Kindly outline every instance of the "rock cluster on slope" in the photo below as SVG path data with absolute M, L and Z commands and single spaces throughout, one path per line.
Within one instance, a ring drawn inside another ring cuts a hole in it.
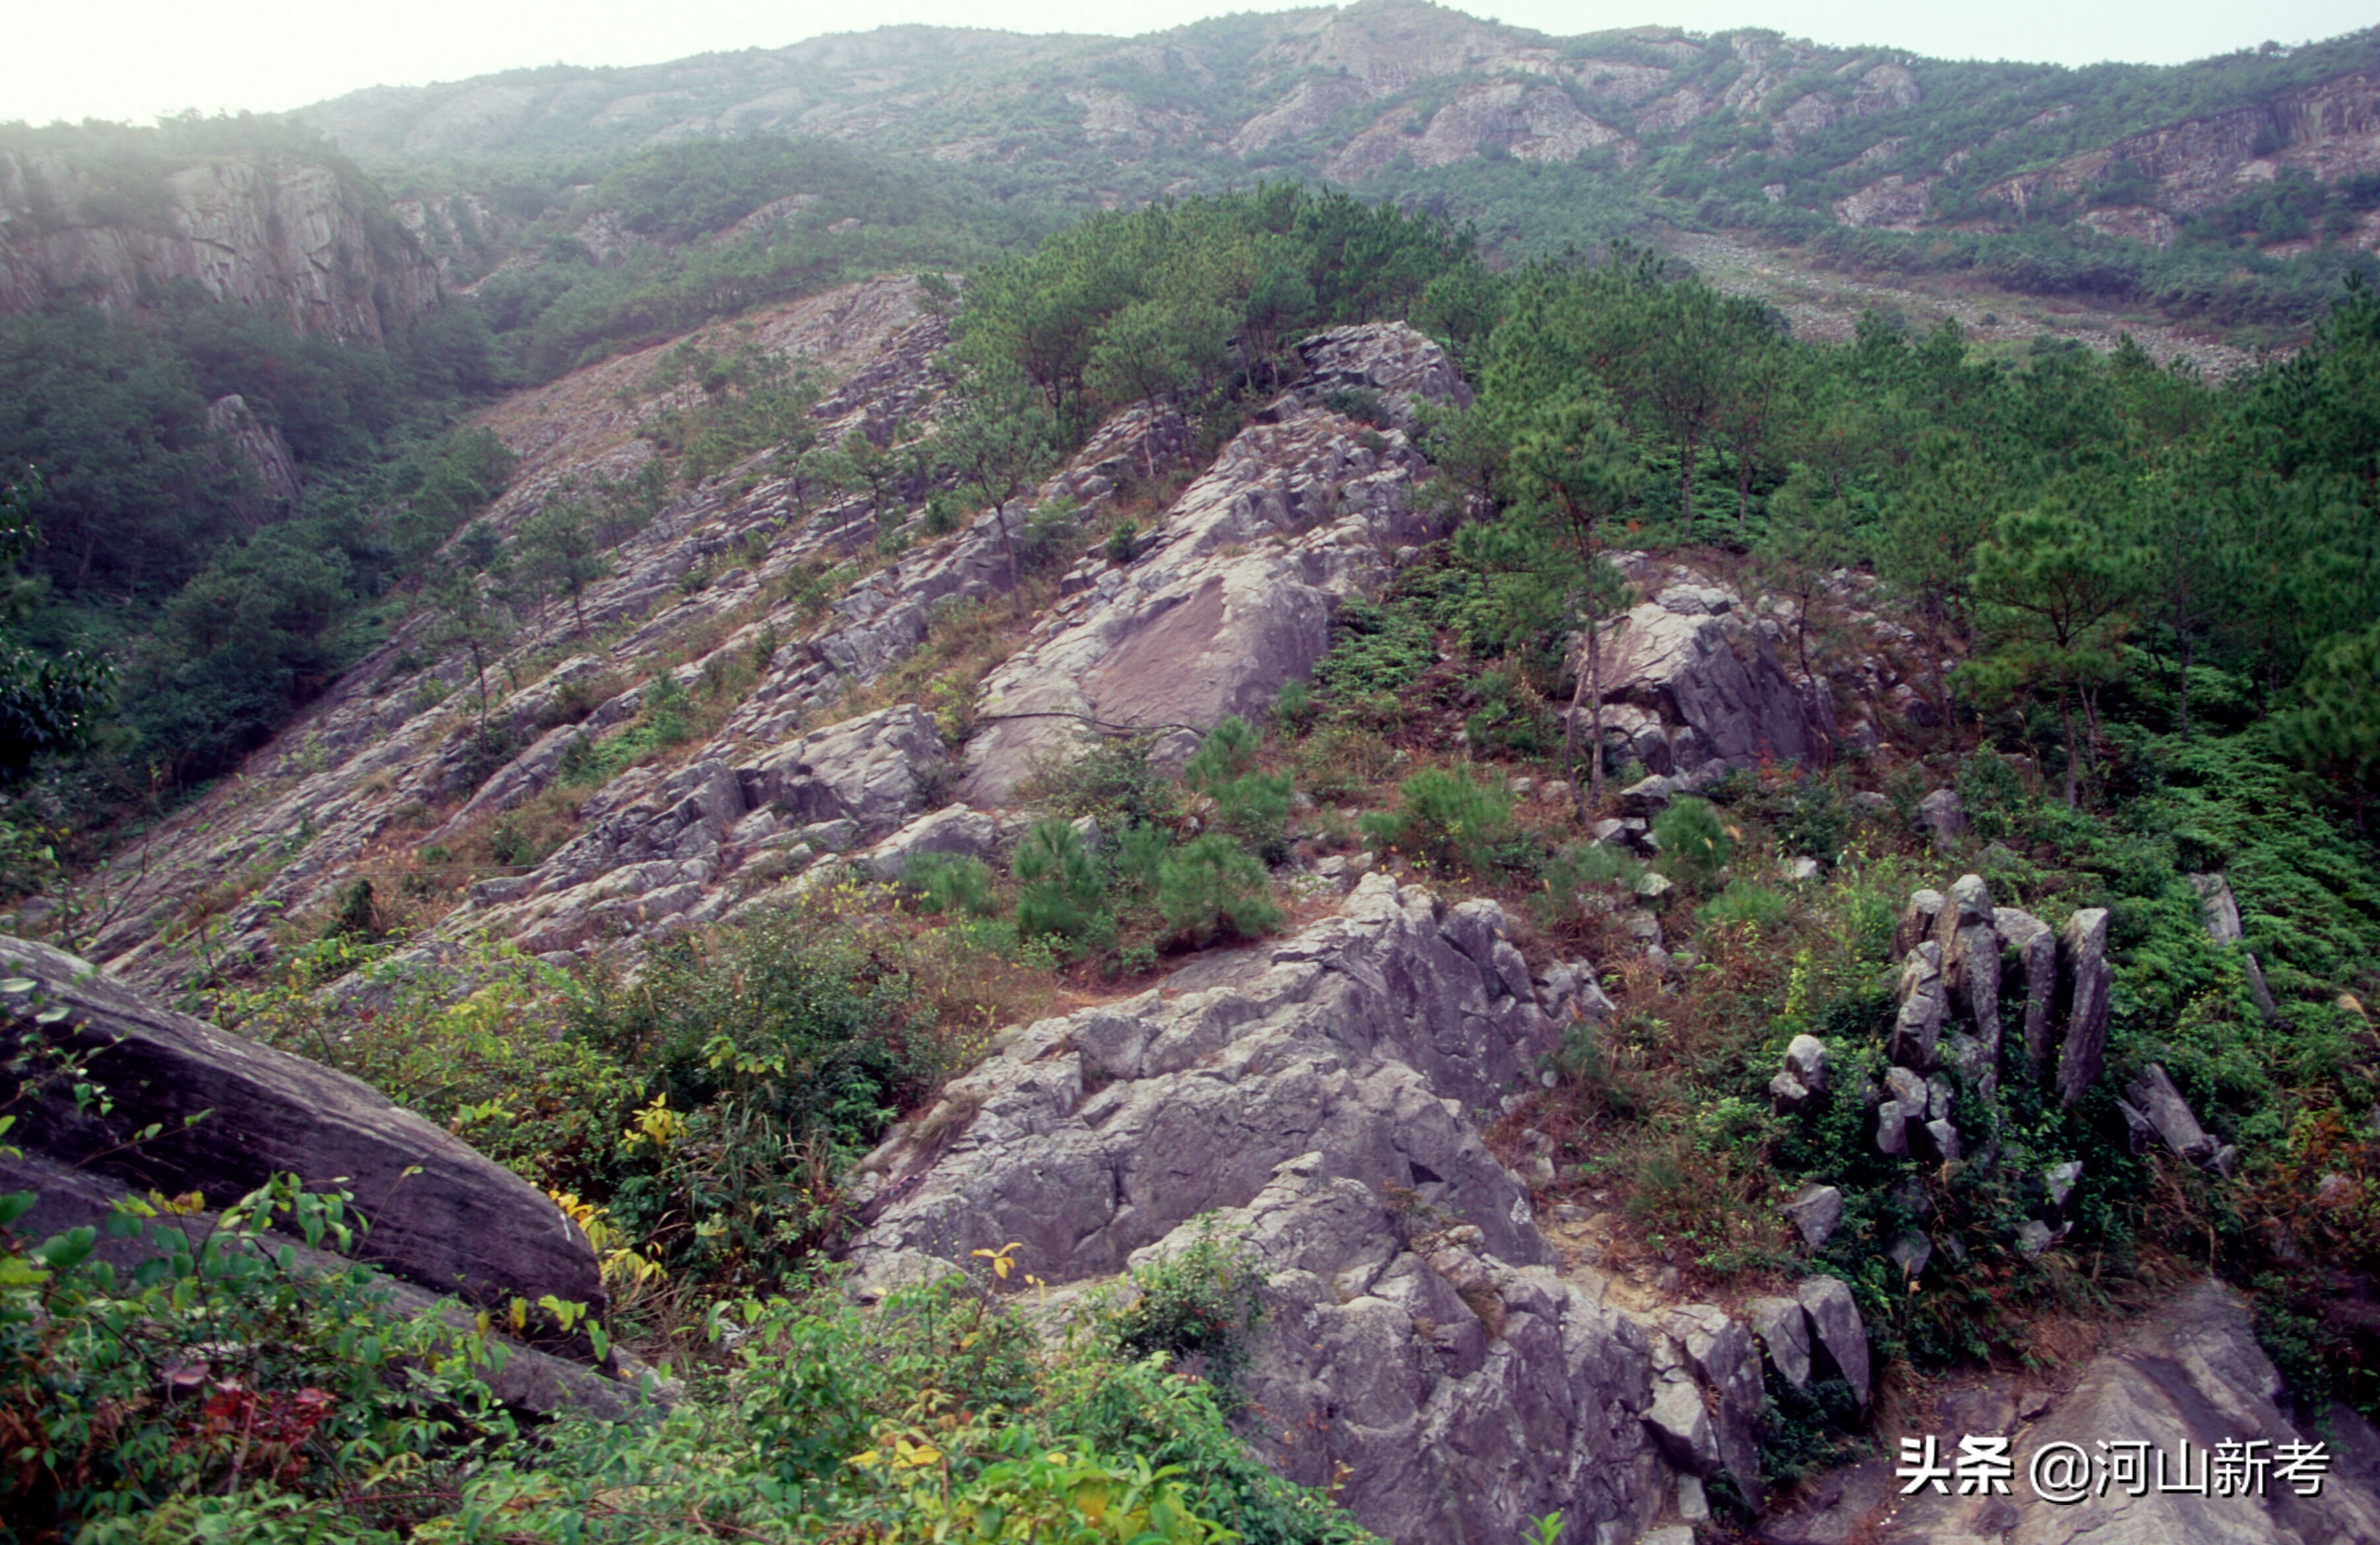
M 869 1157 L 854 1194 L 868 1224 L 852 1253 L 869 1292 L 954 1269 L 973 1251 L 1015 1244 L 1024 1267 L 1065 1292 L 1216 1238 L 1250 1249 L 1264 1274 L 1265 1321 L 1244 1380 L 1258 1453 L 1292 1479 L 1331 1486 L 1366 1527 L 1395 1541 L 1512 1538 L 1524 1519 L 1559 1508 L 1582 1537 L 1633 1538 L 1709 1477 L 1757 1497 L 1761 1347 L 1746 1326 L 1706 1305 L 1635 1316 L 1606 1304 L 1595 1283 L 1563 1274 L 1560 1255 L 1536 1226 L 1527 1188 L 1489 1152 L 1479 1132 L 1572 1016 L 1602 1010 L 1572 967 L 1533 976 L 1492 902 L 1443 903 L 1377 872 L 1361 880 L 1341 913 L 1281 942 L 1203 959 L 1140 996 L 1008 1031 L 990 1058 Z M 1865 1332 L 1841 1284 L 1814 1281 L 1796 1306 L 1792 1344 L 1866 1387 Z

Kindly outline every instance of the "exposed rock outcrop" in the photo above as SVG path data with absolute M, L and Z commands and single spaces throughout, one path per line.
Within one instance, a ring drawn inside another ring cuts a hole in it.
M 0 311 L 26 310 L 71 291 L 109 310 L 130 310 L 141 303 L 143 287 L 192 281 L 217 299 L 273 310 L 301 333 L 379 340 L 386 330 L 439 302 L 439 272 L 409 233 L 343 181 L 331 166 L 278 156 L 211 160 L 163 175 L 152 211 L 136 220 L 121 211 L 140 197 L 57 155 L 0 152 Z
M 1891 1455 L 1866 1460 L 1816 1480 L 1803 1506 L 1763 1522 L 1761 1537 L 1779 1545 L 1841 1545 L 1855 1539 L 1888 1545 L 2335 1545 L 2380 1539 L 2380 1478 L 2370 1458 L 2380 1452 L 2380 1435 L 2345 1405 L 2332 1406 L 2319 1433 L 2294 1422 L 2279 1407 L 2283 1383 L 2256 1340 L 2247 1307 L 2228 1289 L 2207 1282 L 2181 1293 L 2087 1365 L 2070 1390 L 2027 1389 L 2007 1375 L 1954 1382 L 1907 1420 L 1911 1433 L 1937 1435 L 1946 1464 L 1963 1437 L 2009 1439 L 2012 1472 L 2006 1494 L 1921 1483 L 1907 1496 Z M 2070 1445 L 2082 1461 L 2081 1482 L 2052 1502 L 2033 1485 L 2034 1457 L 2051 1445 Z M 2316 1441 L 2327 1441 L 2318 1494 L 2307 1495 L 2308 1477 L 2283 1475 L 2275 1456 Z M 2235 1470 L 2228 1490 L 2218 1490 L 2212 1472 L 2219 1446 L 2229 1443 L 2264 1460 L 2253 1478 Z M 2100 1481 L 2113 1445 L 2141 1444 L 2139 1480 Z
M 1336 915 L 1284 941 L 1200 959 L 1150 992 L 1003 1033 L 991 1057 L 864 1163 L 856 1192 L 868 1223 L 853 1252 L 864 1291 L 953 1269 L 972 1252 L 1019 1241 L 1018 1259 L 1063 1295 L 1214 1235 L 1252 1250 L 1265 1275 L 1266 1324 L 1243 1379 L 1257 1453 L 1292 1479 L 1333 1486 L 1361 1522 L 1397 1543 L 1509 1538 L 1525 1519 L 1559 1508 L 1582 1538 L 1633 1539 L 1688 1478 L 1723 1476 L 1758 1496 L 1759 1351 L 1744 1326 L 1707 1305 L 1627 1314 L 1606 1303 L 1599 1280 L 1564 1275 L 1520 1181 L 1488 1151 L 1477 1128 L 1551 1044 L 1573 1001 L 1563 981 L 1534 982 L 1493 902 L 1442 908 L 1429 894 L 1372 873 Z M 1865 1335 L 1848 1293 L 1815 1280 L 1793 1308 L 1804 1334 L 1865 1391 Z
M 1240 433 L 1165 514 L 1146 551 L 1060 603 L 1014 655 L 985 680 L 963 792 L 977 804 L 1002 804 L 1040 758 L 1075 744 L 1087 726 L 1207 729 L 1227 715 L 1261 711 L 1287 680 L 1305 675 L 1328 649 L 1330 618 L 1340 599 L 1377 588 L 1393 571 L 1397 551 L 1440 534 L 1434 517 L 1415 507 L 1412 493 L 1427 467 L 1393 416 L 1411 414 L 1414 400 L 1461 401 L 1467 395 L 1442 348 L 1402 322 L 1337 329 L 1299 345 L 1308 373 Z M 1383 398 L 1392 423 L 1383 431 L 1352 420 L 1330 405 L 1357 385 Z
M 1824 688 L 1797 684 L 1782 664 L 1775 649 L 1781 631 L 1774 619 L 1751 617 L 1738 592 L 1688 571 L 1636 554 L 1622 554 L 1615 561 L 1647 599 L 1606 625 L 1600 648 L 1607 753 L 1635 760 L 1655 774 L 1695 772 L 1713 760 L 1742 768 L 1766 761 L 1816 763 L 1827 759 L 1829 728 L 1816 704 Z M 1584 642 L 1574 649 L 1573 668 L 1585 670 Z
M 195 1190 L 222 1206 L 288 1172 L 311 1189 L 346 1188 L 370 1226 L 360 1246 L 363 1258 L 419 1287 L 489 1307 L 551 1295 L 602 1311 L 606 1292 L 587 1238 L 550 1199 L 514 1174 L 354 1078 L 234 1036 L 152 1003 L 64 952 L 20 939 L 0 939 L 0 964 L 30 988 L 6 995 L 14 1025 L 84 1060 L 76 1080 L 103 1087 L 107 1103 L 78 1103 L 65 1080 L 48 1080 L 29 1062 L 14 1070 L 39 1091 L 17 1108 L 9 1139 L 37 1155 L 122 1187 L 176 1195 Z M 34 1024 L 35 1004 L 68 1012 L 50 1027 Z

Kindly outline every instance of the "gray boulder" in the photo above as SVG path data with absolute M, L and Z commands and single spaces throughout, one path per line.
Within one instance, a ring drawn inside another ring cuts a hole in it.
M 2222 1442 L 2263 1442 L 2267 1452 L 2309 1439 L 2277 1407 L 2283 1382 L 2257 1342 L 2246 1307 L 2228 1288 L 2208 1282 L 2192 1288 L 2133 1330 L 2119 1347 L 2093 1360 L 2073 1390 L 2015 1443 L 2018 1476 L 2025 1476 L 2034 1454 L 2048 1443 L 2076 1443 L 2087 1455 L 2110 1433 L 2143 1442 L 2170 1456 L 2188 1444 L 2205 1455 Z M 2277 1478 L 2254 1494 L 2216 1498 L 2150 1488 L 2138 1497 L 2117 1486 L 2056 1506 L 2026 1498 L 2015 1538 L 2033 1545 L 2185 1545 L 2216 1540 L 2244 1545 L 2380 1539 L 2380 1501 L 2368 1481 L 2337 1465 L 2313 1497 Z M 2349 1412 L 2343 1424 L 2369 1442 L 2370 1428 Z M 2344 1430 L 2332 1432 L 2333 1453 L 2350 1447 Z
M 1205 958 L 1172 978 L 1167 989 L 1005 1033 L 983 1065 L 950 1085 L 945 1100 L 973 1109 L 963 1156 L 898 1132 L 868 1160 L 856 1193 L 872 1223 L 853 1249 L 855 1259 L 906 1248 L 963 1261 L 968 1250 L 1020 1240 L 1035 1272 L 1057 1283 L 1121 1271 L 1128 1257 L 1203 1211 L 1247 1203 L 1282 1162 L 1318 1148 L 1342 1176 L 1415 1189 L 1423 1199 L 1483 1229 L 1488 1252 L 1517 1265 L 1550 1263 L 1551 1249 L 1535 1231 L 1524 1194 L 1458 1112 L 1488 1109 L 1527 1079 L 1555 1034 L 1523 971 L 1523 996 L 1463 947 L 1481 948 L 1470 927 L 1448 932 L 1429 894 L 1373 873 L 1350 896 L 1346 911 L 1285 941 Z
M 1995 1066 L 1999 1032 L 1998 1004 L 2000 942 L 1994 929 L 1995 909 L 1987 885 L 1979 875 L 1969 874 L 1955 882 L 1937 924 L 1936 938 L 1942 947 L 1942 969 L 1951 1005 L 1964 1020 L 1966 1031 L 1981 1043 Z
M 1650 1522 L 1670 1489 L 1655 1430 L 1652 1342 L 1646 1331 L 1556 1276 L 1557 1253 L 1536 1228 L 1525 1187 L 1489 1152 L 1475 1125 L 1528 1080 L 1558 1033 L 1491 904 L 1439 909 L 1431 895 L 1377 872 L 1363 878 L 1342 912 L 1280 942 L 1203 956 L 1143 995 L 1004 1032 L 986 1064 L 949 1086 L 943 1107 L 880 1146 L 852 1183 L 866 1226 L 852 1252 L 863 1292 L 1014 1240 L 1026 1268 L 1064 1291 L 1185 1247 L 1207 1228 L 1249 1245 L 1264 1262 L 1267 1317 L 1244 1386 L 1267 1420 L 1250 1437 L 1265 1461 L 1295 1480 L 1332 1485 L 1363 1524 L 1393 1541 L 1509 1538 L 1527 1517 L 1558 1509 L 1586 1531 L 1630 1539 Z
M 1940 892 L 1928 888 L 1913 891 L 1896 925 L 1892 948 L 1896 958 L 1903 957 L 1921 942 L 1933 937 L 1937 920 L 1946 904 L 1946 899 Z
M 1621 791 L 1621 807 L 1629 818 L 1648 819 L 1660 813 L 1674 798 L 1678 786 L 1670 778 L 1655 773 Z
M 2114 970 L 2107 955 L 2109 915 L 2106 908 L 2079 909 L 2059 931 L 2058 949 L 2058 991 L 2052 1013 L 2065 1019 L 2057 1057 L 2056 1082 L 2061 1103 L 2070 1107 L 2098 1078 L 2103 1069 Z
M 963 804 L 954 804 L 913 821 L 869 850 L 860 861 L 877 879 L 889 882 L 901 880 L 915 858 L 934 852 L 985 859 L 998 844 L 999 829 L 993 819 Z
M 1642 603 L 1609 624 L 1601 647 L 1601 677 L 1605 700 L 1629 703 L 1691 730 L 1703 758 L 1742 768 L 1767 760 L 1816 762 L 1824 760 L 1826 740 L 1815 714 L 1776 656 L 1768 638 L 1731 610 L 1715 614 L 1702 588 L 1679 586 L 1661 591 L 1661 599 Z
M 1691 1305 L 1674 1308 L 1660 1317 L 1661 1329 L 1670 1337 L 1706 1395 L 1715 1417 L 1714 1438 L 1718 1463 L 1756 1508 L 1763 1495 L 1758 1443 L 1764 1392 L 1758 1346 L 1743 1325 L 1711 1305 Z
M 890 832 L 918 806 L 922 791 L 948 763 L 948 756 L 932 719 L 912 704 L 901 704 L 807 734 L 784 748 L 735 770 L 745 809 L 777 807 L 797 824 L 849 819 L 864 836 Z
M 1919 803 L 1920 821 L 1930 834 L 1937 847 L 1948 847 L 1966 832 L 1968 823 L 1961 798 L 1953 789 L 1940 788 L 1928 793 Z
M 1803 1186 L 1784 1210 L 1810 1249 L 1815 1250 L 1823 1247 L 1840 1226 L 1843 1213 L 1843 1197 L 1836 1186 L 1812 1184 Z
M 1877 1106 L 1876 1143 L 1879 1152 L 1891 1157 L 1904 1156 L 1908 1151 L 1907 1126 L 1912 1116 L 1898 1100 L 1885 1100 Z
M 2236 900 L 2225 875 L 2218 873 L 2201 873 L 2189 876 L 2189 882 L 2200 896 L 2206 930 L 2211 940 L 2219 944 L 2238 943 L 2243 937 L 2241 918 Z
M 1821 1275 L 1803 1279 L 1796 1290 L 1796 1296 L 1807 1315 L 1815 1343 L 1844 1379 L 1862 1405 L 1868 1402 L 1870 1383 L 1869 1349 L 1863 1320 L 1849 1287 L 1838 1278 Z
M 1805 1310 L 1798 1298 L 1763 1296 L 1751 1299 L 1745 1308 L 1752 1327 L 1778 1371 L 1797 1390 L 1806 1388 L 1812 1373 L 1812 1355 Z
M 2051 1015 L 2057 989 L 2057 947 L 2055 932 L 2044 923 L 2020 909 L 1997 906 L 1992 922 L 2005 952 L 2015 956 L 2014 979 L 2024 1000 L 2023 1038 L 2027 1054 L 2036 1073 L 2046 1067 L 2051 1052 Z
M 2160 1064 L 2151 1063 L 2126 1088 L 2129 1103 L 2144 1116 L 2160 1139 L 2178 1156 L 2194 1163 L 2209 1163 L 2216 1152 L 2216 1144 L 2204 1131 L 2183 1097 Z
M 1905 956 L 1897 989 L 1898 1007 L 1889 1052 L 1896 1064 L 1923 1070 L 1934 1067 L 1938 1060 L 1938 1041 L 1949 1011 L 1949 990 L 1944 979 L 1942 947 L 1931 939 L 1916 945 Z
M 597 1261 L 586 1237 L 545 1195 L 461 1141 L 348 1077 L 245 1040 L 155 1004 L 73 956 L 29 940 L 0 939 L 0 959 L 11 976 L 38 984 L 36 992 L 10 994 L 6 1005 L 17 1025 L 85 1058 L 88 1080 L 105 1088 L 109 1103 L 80 1106 L 62 1089 L 46 1089 L 18 1109 L 9 1139 L 32 1152 L 135 1191 L 200 1192 L 222 1206 L 288 1172 L 311 1189 L 347 1189 L 370 1225 L 367 1256 L 397 1278 L 482 1306 L 551 1295 L 602 1313 L 607 1302 Z M 69 1011 L 61 1022 L 38 1027 L 31 1016 L 33 1003 Z

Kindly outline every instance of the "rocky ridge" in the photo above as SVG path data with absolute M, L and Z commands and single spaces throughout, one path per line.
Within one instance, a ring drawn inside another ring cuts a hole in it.
M 2340 45 L 2334 74 L 2270 89 L 2179 92 L 2176 112 L 2210 100 L 2216 107 L 2075 145 L 2073 100 L 2092 83 L 2049 68 L 2014 76 L 1979 102 L 1938 63 L 1896 50 L 1838 50 L 1749 29 L 1707 37 L 1654 28 L 1560 38 L 1418 4 L 1375 2 L 1208 24 L 1138 39 L 1039 38 L 912 28 L 812 41 L 787 50 L 539 80 L 500 78 L 407 91 L 378 89 L 315 106 L 303 115 L 356 155 L 407 155 L 597 143 L 625 147 L 752 131 L 831 135 L 939 161 L 1014 163 L 1091 149 L 1102 161 L 1103 200 L 1129 202 L 1213 185 L 1245 167 L 1362 184 L 1402 166 L 1420 171 L 1499 156 L 1559 164 L 1605 155 L 1620 169 L 1655 164 L 1707 124 L 1735 121 L 1748 132 L 1697 162 L 1719 172 L 1740 168 L 1779 201 L 1850 225 L 1904 230 L 1978 226 L 1977 201 L 2014 229 L 2043 199 L 2081 198 L 2071 217 L 2090 231 L 2163 245 L 2176 221 L 2298 170 L 2334 184 L 2380 165 L 2370 52 Z M 1066 104 L 1070 144 L 1012 126 L 985 133 L 985 113 L 1028 93 Z M 2154 189 L 2148 201 L 2097 194 L 2098 183 L 2131 168 Z M 1966 140 L 1944 153 L 1931 114 L 1954 114 Z M 2368 249 L 2380 232 L 2369 220 L 2348 238 Z M 431 210 L 422 229 L 467 225 Z M 2192 67 L 2214 76 L 2238 59 Z

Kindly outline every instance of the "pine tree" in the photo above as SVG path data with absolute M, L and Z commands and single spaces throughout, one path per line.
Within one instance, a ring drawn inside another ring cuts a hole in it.
M 2340 786 L 2351 804 L 2359 831 L 2368 830 L 2368 802 L 2380 785 L 2380 624 L 2362 632 L 2336 638 L 2315 654 L 2298 682 L 2299 706 L 2275 719 L 2275 736 L 2285 754 Z
M 2142 554 L 2112 543 L 2106 529 L 2053 504 L 2002 516 L 1991 539 L 1975 549 L 1973 588 L 1992 651 L 1969 667 L 1987 692 L 2046 694 L 2057 702 L 2066 750 L 2065 799 L 2070 808 L 2079 805 L 2079 769 L 2083 758 L 2074 733 L 2073 711 L 2079 701 L 2092 727 L 2090 754 L 2096 759 L 2096 689 L 2122 673 L 2119 645 L 2141 590 Z
M 1512 441 L 1509 476 L 1524 517 L 1546 521 L 1555 541 L 1539 549 L 1544 558 L 1575 565 L 1571 601 L 1585 639 L 1585 667 L 1578 673 L 1565 734 L 1565 774 L 1578 801 L 1576 772 L 1577 717 L 1584 699 L 1590 713 L 1591 797 L 1599 804 L 1604 793 L 1601 664 L 1603 620 L 1623 590 L 1603 557 L 1605 526 L 1633 494 L 1641 479 L 1641 462 L 1635 448 L 1602 400 L 1582 397 L 1545 408 Z M 1582 800 L 1576 806 L 1582 821 L 1586 808 Z

